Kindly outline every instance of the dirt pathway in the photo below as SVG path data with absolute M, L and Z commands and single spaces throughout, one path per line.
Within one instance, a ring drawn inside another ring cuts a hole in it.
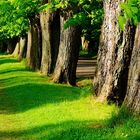
M 95 59 L 81 58 L 79 58 L 77 68 L 76 74 L 77 72 L 77 78 L 89 78 L 94 77 L 97 63 L 97 60 Z

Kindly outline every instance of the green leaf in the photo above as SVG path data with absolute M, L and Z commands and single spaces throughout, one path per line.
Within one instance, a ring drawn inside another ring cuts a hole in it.
M 119 16 L 118 18 L 118 22 L 121 30 L 123 30 L 126 23 L 126 18 L 123 16 Z

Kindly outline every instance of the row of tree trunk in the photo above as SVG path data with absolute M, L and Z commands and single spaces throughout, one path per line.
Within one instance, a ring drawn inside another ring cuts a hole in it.
M 102 28 L 102 31 L 100 45 L 98 53 L 98 63 L 96 75 L 93 82 L 96 95 L 98 96 L 97 100 L 102 101 L 102 102 L 107 100 L 108 101 L 115 102 L 120 105 L 124 102 L 124 105 L 128 107 L 131 110 L 140 114 L 140 25 L 137 26 L 137 30 L 136 31 L 135 26 L 131 25 L 129 21 L 126 23 L 124 31 L 121 31 L 118 24 L 118 17 L 121 13 L 120 4 L 124 0 L 107 0 L 109 1 L 104 1 L 104 7 L 105 13 L 104 20 Z
M 100 43 L 99 52 L 98 50 L 97 70 L 96 75 L 93 82 L 96 95 L 97 95 L 97 100 L 102 101 L 116 102 L 119 105 L 123 105 L 127 107 L 132 111 L 140 115 L 140 23 L 136 28 L 133 24 L 132 26 L 129 21 L 126 23 L 124 31 L 120 30 L 118 23 L 118 18 L 121 13 L 120 4 L 125 0 L 104 0 L 104 10 L 105 12 Z M 76 70 L 81 40 L 80 36 L 81 34 L 79 27 L 75 26 L 72 26 L 64 30 L 64 23 L 71 17 L 72 13 L 64 11 L 62 12 L 56 12 L 46 11 L 34 16 L 29 18 L 30 22 L 30 29 L 28 33 L 27 37 L 20 39 L 17 44 L 15 50 L 13 54 L 19 58 L 20 60 L 24 57 L 26 57 L 27 65 L 29 69 L 35 70 L 39 70 L 45 75 L 51 75 L 54 82 L 61 83 L 65 82 L 71 85 L 76 85 Z M 11 46 L 9 42 L 8 50 L 11 52 L 13 51 Z
M 46 75 L 50 75 L 52 76 L 52 80 L 57 83 L 62 83 L 64 82 L 71 85 L 76 85 L 76 71 L 77 63 L 79 55 L 79 50 L 81 42 L 81 35 L 80 28 L 77 26 L 72 26 L 66 29 L 64 29 L 64 25 L 67 20 L 72 16 L 72 13 L 68 12 L 64 12 L 63 14 L 57 11 L 52 13 L 51 11 L 47 11 L 40 13 L 40 14 L 29 17 L 30 25 L 30 26 L 27 37 L 21 38 L 18 40 L 14 51 L 12 51 L 14 56 L 18 57 L 20 61 L 23 57 L 26 57 L 26 63 L 28 68 L 32 70 L 40 70 L 42 74 Z

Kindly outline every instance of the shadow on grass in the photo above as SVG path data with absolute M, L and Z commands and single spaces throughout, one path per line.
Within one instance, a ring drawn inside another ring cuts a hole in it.
M 8 70 L 10 69 L 4 70 L 0 70 L 0 74 L 1 74 L 12 73 L 10 74 L 14 73 L 22 71 L 20 72 L 24 71 L 28 71 L 24 68 L 14 68 L 16 69 L 12 69 Z
M 0 58 L 0 64 L 13 63 L 17 63 L 18 61 L 14 58 L 1 57 Z
M 77 99 L 81 97 L 81 90 L 78 89 L 80 88 L 74 88 L 66 86 L 58 85 L 47 84 L 37 83 L 27 83 L 27 80 L 26 83 L 19 85 L 18 84 L 10 87 L 6 87 L 3 89 L 5 93 L 1 95 L 0 102 L 0 112 L 4 114 L 5 113 L 9 113 L 7 114 L 22 112 L 26 111 L 33 108 L 38 107 L 42 105 L 53 103 L 58 103 L 66 101 L 72 101 Z
M 140 133 L 136 131 L 138 130 L 137 129 L 130 126 L 131 125 L 127 126 L 129 128 L 118 126 L 114 127 L 116 128 L 111 128 L 106 125 L 99 125 L 94 122 L 94 124 L 91 128 L 91 125 L 93 122 L 87 121 L 67 121 L 56 124 L 54 124 L 44 125 L 40 126 L 25 130 L 19 131 L 4 132 L 0 132 L 0 138 L 3 139 L 9 139 L 7 138 L 14 139 L 27 139 L 32 140 L 30 139 L 39 140 L 115 140 L 113 139 L 122 140 L 139 140 L 140 136 Z M 129 127 L 133 129 L 133 131 L 130 131 Z M 121 129 L 121 131 L 118 130 Z
M 13 65 L 13 66 L 3 70 L 0 70 L 1 77 L 0 80 L 1 85 L 0 86 L 0 114 L 10 114 L 22 112 L 26 111 L 33 108 L 39 107 L 39 106 L 51 103 L 58 103 L 66 101 L 70 101 L 78 99 L 81 97 L 81 91 L 79 88 L 53 84 L 49 84 L 47 80 L 47 78 L 42 79 L 41 77 L 32 72 L 28 71 L 23 67 L 23 68 L 19 66 L 18 67 Z M 14 63 L 18 61 L 15 59 L 3 56 L 1 56 L 0 59 L 0 63 Z

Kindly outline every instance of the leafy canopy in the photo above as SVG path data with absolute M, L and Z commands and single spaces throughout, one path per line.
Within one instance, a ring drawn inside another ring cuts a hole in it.
M 70 26 L 77 26 L 77 25 L 81 26 L 83 34 L 86 38 L 86 39 L 90 40 L 92 39 L 99 38 L 101 25 L 102 24 L 103 14 L 103 4 L 102 0 L 54 0 L 50 2 L 41 6 L 40 9 L 41 10 L 46 10 L 50 9 L 53 11 L 57 10 L 58 9 L 63 12 L 65 12 L 72 11 L 73 15 L 67 20 L 64 26 L 66 28 L 68 28 Z
M 127 20 L 130 20 L 132 24 L 137 25 L 138 23 L 139 21 L 140 23 L 140 0 L 127 0 L 126 2 L 121 4 L 121 7 L 123 11 L 121 16 L 119 18 L 119 22 L 121 29 L 123 29 Z
M 29 26 L 29 19 L 28 21 L 29 16 L 33 13 L 36 13 L 37 11 L 38 6 L 40 2 L 40 0 L 28 0 L 24 1 L 20 0 L 1 0 L 0 3 L 0 39 L 12 38 L 16 36 L 20 36 L 24 35 L 27 31 Z
M 67 21 L 64 26 L 67 28 L 70 26 L 74 26 L 77 25 L 81 26 L 83 30 L 83 34 L 88 38 L 94 38 L 97 36 L 99 36 L 100 28 L 102 21 L 103 13 L 103 9 L 102 0 L 48 0 L 50 1 L 46 3 L 45 4 L 46 0 L 23 0 L 25 1 L 19 0 L 1 0 L 0 3 L 0 39 L 12 38 L 16 36 L 23 36 L 28 31 L 29 23 L 29 18 L 40 12 L 44 11 L 49 10 L 55 11 L 59 9 L 60 13 L 71 11 L 73 14 Z

